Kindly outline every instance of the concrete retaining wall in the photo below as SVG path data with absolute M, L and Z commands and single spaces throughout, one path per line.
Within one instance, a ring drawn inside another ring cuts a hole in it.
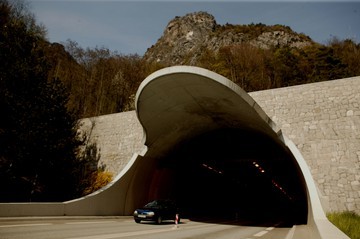
M 316 182 L 323 200 L 323 205 L 326 211 L 341 211 L 348 210 L 360 213 L 360 77 L 323 82 L 257 92 L 250 94 L 281 129 L 298 147 L 306 161 Z
M 135 111 L 131 111 L 115 114 L 105 115 L 97 117 L 83 119 L 81 122 L 81 126 L 80 130 L 84 133 L 88 139 L 88 145 L 95 143 L 98 149 L 98 153 L 100 156 L 100 164 L 106 165 L 106 170 L 110 171 L 116 176 L 127 164 L 133 155 L 134 152 L 139 152 L 143 146 L 143 129 L 137 118 Z
M 297 146 L 307 162 L 322 197 L 323 206 L 326 211 L 341 211 L 348 210 L 360 213 L 360 77 L 351 78 L 303 85 L 249 93 L 268 115 Z M 132 154 L 141 150 L 143 139 L 143 130 L 137 119 L 135 111 L 102 116 L 83 120 L 82 130 L 89 136 L 89 143 L 96 143 L 101 157 L 101 162 L 106 165 L 106 169 L 116 174 L 122 170 L 131 158 Z

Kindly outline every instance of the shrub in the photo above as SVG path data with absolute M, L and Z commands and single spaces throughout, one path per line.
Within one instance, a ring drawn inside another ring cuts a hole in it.
M 105 171 L 97 171 L 92 174 L 91 181 L 92 182 L 90 186 L 85 189 L 83 195 L 87 195 L 100 189 L 105 186 L 112 181 L 113 177 L 113 175 L 111 172 Z

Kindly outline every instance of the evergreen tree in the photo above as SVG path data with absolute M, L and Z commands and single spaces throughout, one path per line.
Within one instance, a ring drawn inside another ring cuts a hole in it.
M 37 26 L 33 17 L 27 11 L 23 2 L 11 2 L 1 0 L 0 5 L 0 107 L 2 111 L 2 117 L 0 117 L 0 186 L 2 190 L 0 197 L 0 201 L 59 201 L 69 199 L 75 196 L 77 178 L 74 173 L 77 167 L 76 151 L 78 144 L 76 137 L 76 121 L 66 108 L 68 94 L 66 90 L 58 79 L 48 81 L 48 65 L 41 46 L 45 43 L 45 35 L 43 29 Z

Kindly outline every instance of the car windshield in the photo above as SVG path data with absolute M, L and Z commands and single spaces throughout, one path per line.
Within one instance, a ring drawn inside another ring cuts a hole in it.
M 143 207 L 145 208 L 159 208 L 160 207 L 160 203 L 157 201 L 154 201 L 150 202 Z
M 164 200 L 155 200 L 153 201 L 152 201 L 145 205 L 144 208 L 162 208 L 175 207 L 172 205 L 174 204 L 170 202 L 172 201 Z

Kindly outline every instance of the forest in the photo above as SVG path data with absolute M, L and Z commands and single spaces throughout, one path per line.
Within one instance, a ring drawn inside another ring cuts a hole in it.
M 2 111 L 2 117 L 0 117 L 0 202 L 64 201 L 85 195 L 101 187 L 109 182 L 112 177 L 99 162 L 96 145 L 86 145 L 83 138 L 79 137 L 77 130 L 79 126 L 76 113 L 68 109 L 70 94 L 62 81 L 57 77 L 49 77 L 52 67 L 44 49 L 48 43 L 46 39 L 46 30 L 42 26 L 37 24 L 32 14 L 28 11 L 25 2 L 15 1 L 11 2 L 0 0 L 0 107 Z
M 62 201 L 88 194 L 109 182 L 112 177 L 103 165 L 99 165 L 99 158 L 96 145 L 87 145 L 83 138 L 79 138 L 77 132 L 79 119 L 132 110 L 134 109 L 134 98 L 139 85 L 148 75 L 157 70 L 169 66 L 147 61 L 141 56 L 134 54 L 127 55 L 111 51 L 105 47 L 83 48 L 75 41 L 69 40 L 64 43 L 51 43 L 47 41 L 45 27 L 37 23 L 35 18 L 26 6 L 27 2 L 0 0 L 0 106 L 3 112 L 0 121 L 0 186 L 2 190 L 0 202 L 21 201 Z M 344 78 L 360 75 L 360 45 L 350 39 L 341 40 L 334 38 L 326 45 L 315 43 L 304 48 L 276 47 L 269 49 L 261 49 L 245 43 L 223 47 L 216 52 L 204 48 L 201 55 L 193 65 L 205 68 L 227 77 L 248 92 Z
M 315 44 L 302 48 L 293 48 L 287 47 L 267 49 L 261 49 L 246 43 L 222 47 L 216 52 L 204 48 L 201 55 L 192 65 L 202 67 L 227 77 L 248 92 L 310 83 L 345 78 L 360 75 L 360 44 L 356 43 L 349 39 L 341 40 L 332 38 L 327 45 Z M 69 109 L 77 112 L 78 118 L 82 118 L 133 110 L 136 91 L 142 80 L 156 70 L 169 66 L 147 61 L 139 55 L 124 55 L 117 52 L 112 52 L 108 49 L 95 47 L 84 49 L 74 41 L 69 40 L 62 45 L 58 44 L 56 48 L 52 43 L 50 49 L 68 54 L 67 57 L 56 57 L 56 52 L 50 54 L 52 67 L 48 78 L 58 78 L 66 85 L 70 92 Z M 187 61 L 185 56 L 185 64 L 190 65 Z

